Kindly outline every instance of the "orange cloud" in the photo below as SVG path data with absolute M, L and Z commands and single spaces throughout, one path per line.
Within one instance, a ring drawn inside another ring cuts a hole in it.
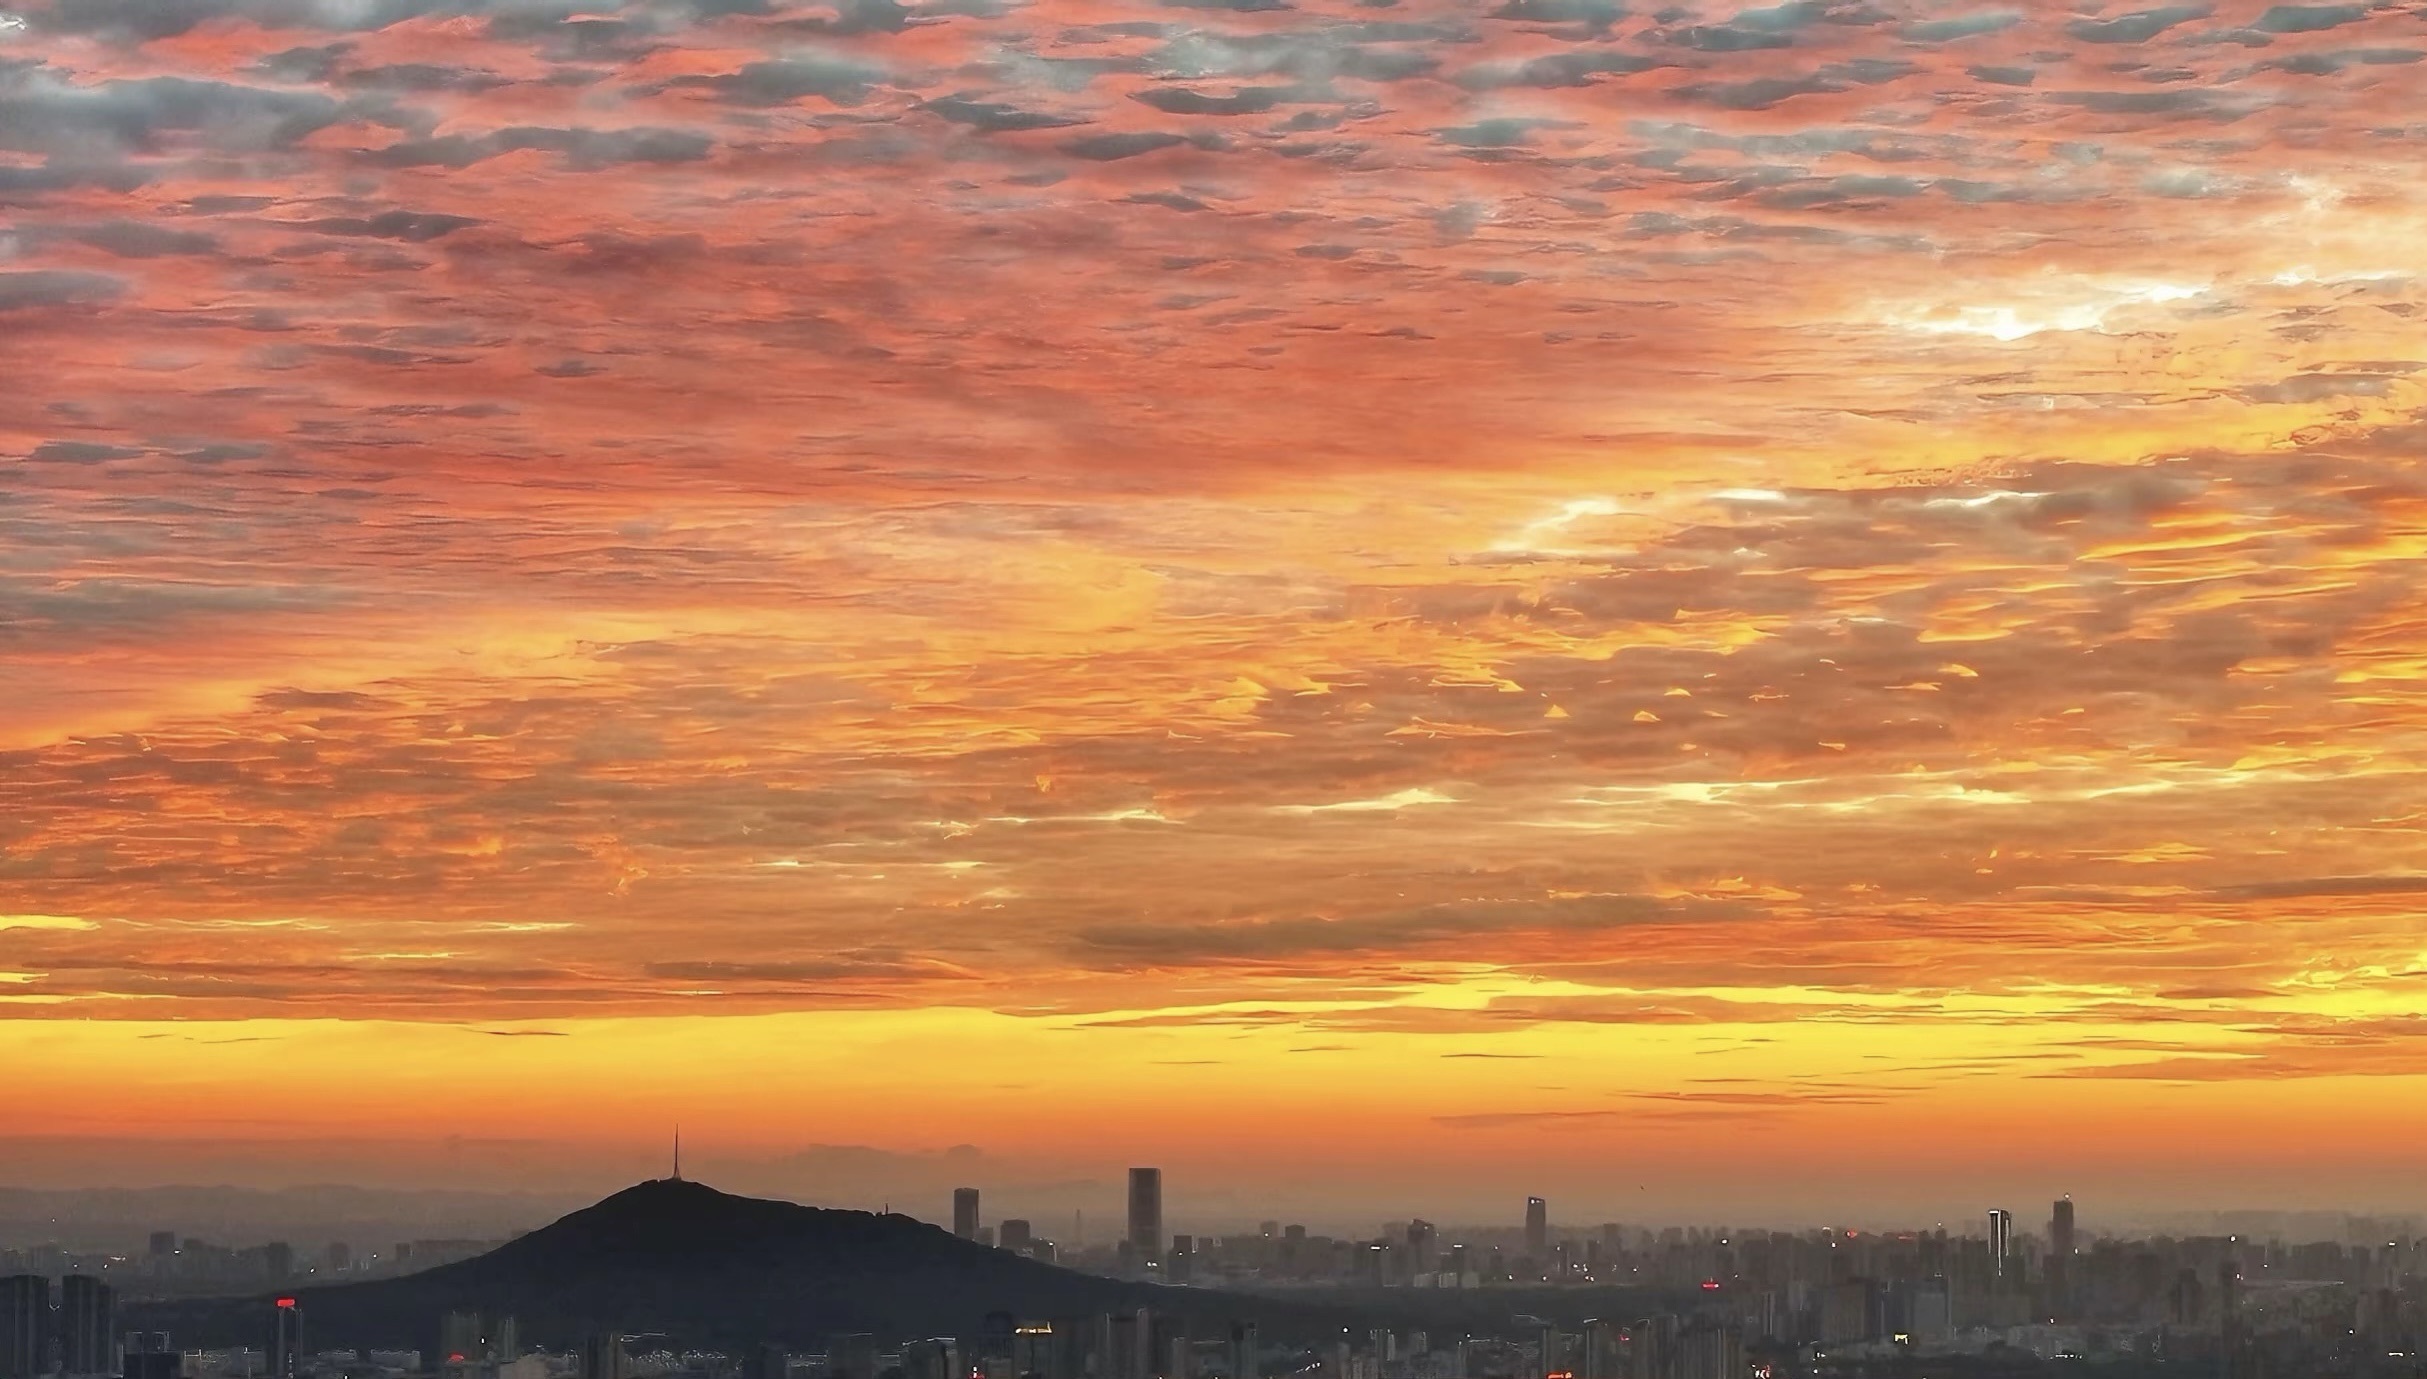
M 1085 1151 L 1022 1106 L 1137 1115 L 1103 1084 L 1132 1076 L 1172 1115 L 1210 1094 L 1391 1126 L 1413 1163 L 1464 1163 L 1480 1130 L 1562 1129 L 1582 1164 L 1648 1125 L 1715 1154 L 1748 1123 L 1835 1128 L 1873 1148 L 1922 1110 L 1983 1155 L 2035 1144 L 2032 1116 L 2125 1115 L 2132 1083 L 2166 1083 L 2116 1153 L 2309 1109 L 2344 1078 L 2413 1079 L 2422 704 L 2419 185 L 2396 128 L 2425 49 L 2392 9 L 2288 23 L 2275 8 L 1914 17 L 1825 5 L 1630 14 L 1615 6 L 1159 8 L 1105 0 L 887 6 L 82 5 L 34 4 L 0 74 L 0 365 L 23 404 L 0 410 L 0 1016 L 76 1126 L 198 1132 L 271 1064 L 326 1103 L 274 1128 L 310 1135 L 397 1110 L 344 1076 L 361 1059 L 462 1079 L 461 1130 L 560 1111 L 595 1142 L 620 1131 L 591 1101 L 712 1047 L 924 1146 L 963 1133 L 921 1107 L 975 1055 L 1005 1142 L 1045 1157 Z M 809 1131 L 776 1112 L 737 1114 L 735 1136 L 774 1147 Z

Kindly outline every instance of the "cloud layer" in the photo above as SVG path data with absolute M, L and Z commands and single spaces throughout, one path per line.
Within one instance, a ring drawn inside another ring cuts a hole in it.
M 0 418 L 0 1012 L 67 1019 L 558 1023 L 736 1014 L 994 1012 L 1102 1046 L 1323 1050 L 1341 1077 L 1433 1078 L 1444 1054 L 1506 1052 L 1596 1066 L 1693 1029 L 1731 1040 L 1717 1091 L 1678 1061 L 1524 1088 L 1462 1080 L 1414 1122 L 1445 1137 L 1861 1115 L 1992 1076 L 2054 1101 L 2102 1080 L 2245 1088 L 2427 1073 L 2416 1019 L 2423 484 L 2417 10 L 2388 4 L 2051 9 L 1839 3 L 1641 10 L 1595 0 L 1304 2 L 556 0 L 52 0 L 0 31 L 0 375 L 19 382 Z

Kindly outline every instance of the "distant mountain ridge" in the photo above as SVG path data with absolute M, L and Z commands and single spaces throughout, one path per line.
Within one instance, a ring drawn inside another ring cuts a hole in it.
M 886 1338 L 977 1334 L 990 1311 L 1026 1317 L 1070 1318 L 1143 1307 L 1213 1317 L 1298 1310 L 1241 1295 L 1131 1283 L 1078 1273 L 969 1241 L 907 1216 L 819 1208 L 726 1194 L 696 1182 L 664 1178 L 638 1184 L 476 1258 L 396 1279 L 293 1290 L 304 1311 L 307 1344 L 428 1349 L 444 1312 L 469 1308 L 517 1316 L 525 1341 L 563 1348 L 598 1330 L 662 1333 L 688 1344 L 730 1345 L 769 1341 L 816 1348 L 837 1332 L 867 1332 Z M 187 1344 L 226 1345 L 253 1342 L 266 1313 L 261 1301 L 219 1300 L 130 1308 Z
M 130 1188 L 51 1189 L 0 1187 L 0 1239 L 54 1242 L 72 1251 L 116 1252 L 158 1230 L 239 1248 L 285 1239 L 301 1253 L 317 1251 L 329 1240 L 347 1240 L 361 1249 L 385 1252 L 397 1241 L 433 1238 L 500 1239 L 577 1208 L 587 1195 L 371 1188 L 334 1184 L 268 1189 L 199 1184 Z

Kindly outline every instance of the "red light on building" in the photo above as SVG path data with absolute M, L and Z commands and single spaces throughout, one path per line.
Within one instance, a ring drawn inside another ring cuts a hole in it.
M 291 1296 L 280 1296 L 275 1301 L 275 1306 L 280 1309 L 293 1309 L 297 1307 L 297 1299 Z
M 1701 1289 L 1705 1291 L 1716 1291 L 1721 1288 L 1721 1284 L 1718 1280 L 1712 1279 L 1706 1279 L 1700 1285 Z

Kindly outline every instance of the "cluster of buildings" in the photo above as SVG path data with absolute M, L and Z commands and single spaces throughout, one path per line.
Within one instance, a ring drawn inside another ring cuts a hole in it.
M 91 1274 L 67 1274 L 59 1280 L 55 1298 L 51 1277 L 40 1274 L 0 1275 L 0 1379 L 187 1379 L 192 1366 L 166 1333 L 118 1330 L 118 1289 Z M 294 1297 L 279 1297 L 264 1320 L 266 1349 L 255 1379 L 300 1379 L 299 1314 Z
M 1153 1167 L 1134 1167 L 1128 1173 L 1126 1230 L 1110 1248 L 1091 1258 L 1104 1271 L 1127 1277 L 1178 1281 L 1173 1271 L 1184 1271 L 1196 1245 L 1189 1235 L 1167 1236 L 1164 1231 L 1161 1169 Z M 953 1234 L 1050 1263 L 1082 1263 L 1089 1258 L 1065 1249 L 1035 1229 L 1030 1219 L 1012 1218 L 990 1227 L 981 1221 L 979 1188 L 955 1188 L 952 1205 Z
M 978 1336 L 929 1338 L 888 1344 L 866 1333 L 831 1336 L 823 1353 L 795 1354 L 767 1345 L 736 1359 L 721 1354 L 633 1355 L 619 1338 L 598 1337 L 585 1346 L 570 1379 L 633 1379 L 676 1362 L 689 1379 L 1544 1379 L 1746 1379 L 1742 1341 L 1723 1326 L 1666 1315 L 1619 1326 L 1596 1323 L 1570 1334 L 1536 1318 L 1514 1317 L 1509 1335 L 1434 1340 L 1424 1331 L 1375 1330 L 1316 1343 L 1265 1337 L 1253 1321 L 1208 1325 L 1182 1316 L 1142 1309 L 1075 1319 L 1023 1320 L 997 1312 Z
M 233 1248 L 163 1230 L 150 1234 L 143 1250 L 117 1253 L 72 1252 L 53 1245 L 0 1250 L 0 1275 L 96 1276 L 115 1285 L 154 1296 L 227 1294 L 292 1284 L 363 1280 L 416 1272 L 484 1254 L 503 1240 L 433 1239 L 397 1242 L 384 1251 L 359 1250 L 346 1241 L 332 1242 L 319 1252 L 300 1252 L 286 1241 Z
M 1373 1237 L 1341 1239 L 1270 1221 L 1251 1231 L 1202 1237 L 1165 1232 L 1162 1173 L 1142 1167 L 1129 1173 L 1125 1231 L 1107 1246 L 1063 1249 L 1018 1218 L 985 1224 L 976 1188 L 954 1191 L 952 1230 L 964 1239 L 1120 1276 L 1204 1290 L 1196 1316 L 1236 1313 L 1212 1288 L 1312 1301 L 1331 1291 L 1345 1303 L 1366 1290 L 1458 1290 L 1429 1305 L 1421 1292 L 1398 1293 L 1383 1311 L 1439 1319 L 1427 1328 L 1268 1338 L 1251 1323 L 1209 1324 L 1159 1310 L 1030 1319 L 997 1312 L 977 1336 L 908 1338 L 840 1334 L 815 1354 L 762 1345 L 742 1354 L 670 1351 L 662 1338 L 600 1334 L 563 1353 L 527 1347 L 514 1317 L 466 1310 L 436 1318 L 430 1351 L 305 1351 L 302 1311 L 290 1295 L 265 1303 L 257 1348 L 180 1353 L 163 1334 L 119 1330 L 120 1283 L 159 1297 L 159 1269 L 25 1271 L 0 1277 L 0 1379 L 871 1379 L 1778 1379 L 1794 1375 L 1947 1374 L 2030 1372 L 2028 1364 L 2110 1363 L 2130 1372 L 2218 1375 L 2225 1379 L 2427 1376 L 2427 1239 L 2388 1224 L 2375 1237 L 2290 1244 L 2235 1234 L 2125 1237 L 2083 1231 L 2070 1198 L 2053 1202 L 2043 1224 L 1992 1209 L 1969 1231 L 1756 1230 L 1557 1226 L 1540 1196 L 1510 1225 L 1445 1233 L 1422 1219 L 1395 1223 Z M 234 1254 L 295 1276 L 291 1254 L 272 1245 Z M 176 1257 L 196 1243 L 160 1236 L 147 1258 Z
M 1324 1289 L 1642 1289 L 1668 1305 L 1626 1322 L 1590 1322 L 1571 1334 L 1512 1322 L 1522 1357 L 1474 1337 L 1437 1351 L 1400 1343 L 1320 1346 L 1309 1363 L 1326 1379 L 1469 1379 L 1482 1373 L 1596 1379 L 1747 1373 L 1918 1356 L 2142 1359 L 2217 1367 L 2240 1361 L 2240 1374 L 2427 1373 L 2427 1240 L 2404 1225 L 2379 1226 L 2380 1239 L 2287 1243 L 2232 1234 L 2087 1235 L 2070 1197 L 2054 1200 L 2041 1224 L 1992 1208 L 1971 1231 L 1640 1229 L 1609 1222 L 1582 1229 L 1554 1226 L 1544 1197 L 1528 1197 L 1521 1224 L 1445 1233 L 1421 1218 L 1394 1224 L 1373 1237 L 1332 1237 L 1270 1220 L 1251 1232 L 1206 1236 L 1164 1233 L 1160 1171 L 1132 1169 L 1127 1230 L 1112 1248 L 1060 1249 L 1017 1219 L 988 1231 L 974 1187 L 955 1191 L 954 1228 L 961 1236 L 1114 1276 L 1260 1292 Z

